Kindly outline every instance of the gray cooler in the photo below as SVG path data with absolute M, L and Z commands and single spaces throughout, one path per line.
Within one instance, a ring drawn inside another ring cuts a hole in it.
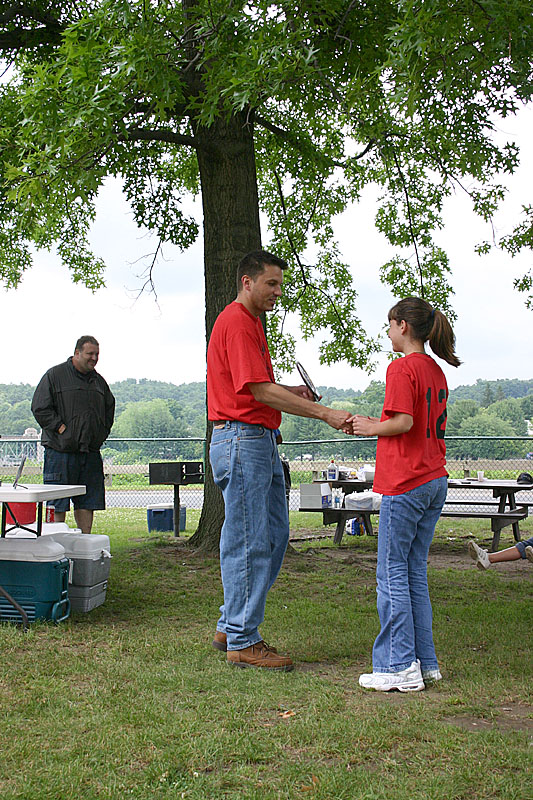
M 68 595 L 71 605 L 72 611 L 88 612 L 105 602 L 107 586 L 107 581 L 90 586 L 76 586 L 69 583 L 68 591 Z
M 61 544 L 65 550 L 65 556 L 70 560 L 70 565 L 68 595 L 71 603 L 71 610 L 87 612 L 100 605 L 105 601 L 107 585 L 110 571 L 110 562 L 111 558 L 109 537 L 105 535 L 74 533 L 65 532 L 52 534 L 48 537 Z

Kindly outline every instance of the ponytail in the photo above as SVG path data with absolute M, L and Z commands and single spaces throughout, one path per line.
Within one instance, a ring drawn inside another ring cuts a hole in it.
M 433 325 L 428 338 L 431 349 L 438 356 L 454 367 L 458 367 L 461 363 L 455 352 L 455 336 L 451 326 L 446 316 L 439 310 L 435 308 Z
M 457 367 L 461 363 L 455 353 L 455 336 L 447 317 L 439 310 L 434 308 L 424 300 L 414 297 L 408 297 L 401 300 L 390 310 L 388 315 L 389 321 L 393 319 L 398 323 L 404 320 L 411 328 L 413 338 L 422 342 L 428 341 L 431 348 L 434 353 L 451 365 Z

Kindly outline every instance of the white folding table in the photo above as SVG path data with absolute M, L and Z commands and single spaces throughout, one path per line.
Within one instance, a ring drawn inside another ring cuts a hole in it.
M 6 533 L 16 527 L 41 535 L 42 529 L 42 505 L 44 501 L 81 495 L 86 493 L 86 487 L 82 485 L 50 484 L 30 484 L 23 486 L 19 484 L 15 487 L 8 485 L 0 485 L 0 500 L 2 504 L 1 525 L 0 536 L 5 537 Z M 9 503 L 37 503 L 37 530 L 27 528 L 23 525 L 18 523 Z M 15 521 L 14 526 L 6 527 L 7 509 Z

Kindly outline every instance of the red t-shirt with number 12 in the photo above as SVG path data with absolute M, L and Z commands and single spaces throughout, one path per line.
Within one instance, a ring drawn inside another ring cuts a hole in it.
M 443 371 L 431 357 L 423 353 L 413 353 L 392 362 L 387 369 L 385 398 L 381 421 L 388 419 L 396 413 L 404 413 L 413 416 L 413 426 L 407 433 L 378 437 L 374 491 L 387 495 L 402 494 L 436 478 L 446 476 L 446 450 L 444 438 L 448 389 Z

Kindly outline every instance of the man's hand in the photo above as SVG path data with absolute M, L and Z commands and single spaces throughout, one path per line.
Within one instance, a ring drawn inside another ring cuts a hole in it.
M 333 409 L 309 400 L 303 393 L 309 391 L 304 387 L 287 387 L 269 382 L 249 383 L 248 386 L 255 399 L 279 411 L 309 418 L 322 420 L 335 429 L 342 429 L 347 433 L 351 433 L 351 426 L 346 426 L 346 421 L 352 416 L 351 412 Z
M 341 429 L 346 433 L 351 433 L 351 427 L 346 424 L 351 416 L 351 413 L 346 411 L 334 409 L 326 407 L 325 412 L 324 421 L 333 428 L 338 430 Z

